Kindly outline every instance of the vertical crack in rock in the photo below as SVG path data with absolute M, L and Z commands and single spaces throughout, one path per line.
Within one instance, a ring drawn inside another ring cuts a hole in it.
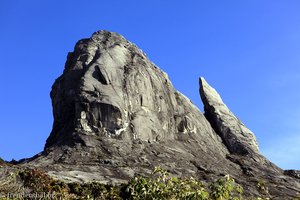
M 252 153 L 259 153 L 258 145 L 256 139 L 254 135 L 228 108 L 224 103 L 219 95 L 216 90 L 209 85 L 202 76 L 199 81 L 200 83 L 200 95 L 204 105 L 205 116 L 211 124 L 214 129 L 220 136 L 224 142 L 230 152 L 234 154 L 246 155 Z
M 98 65 L 96 65 L 95 68 L 95 70 L 92 74 L 92 76 L 104 85 L 107 85 L 108 83 L 108 79 L 104 74 Z

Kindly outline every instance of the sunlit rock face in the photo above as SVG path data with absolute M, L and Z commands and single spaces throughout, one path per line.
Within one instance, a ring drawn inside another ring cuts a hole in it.
M 219 95 L 204 79 L 200 79 L 200 92 L 205 108 L 205 115 L 187 98 L 173 87 L 167 75 L 151 62 L 143 52 L 133 44 L 117 33 L 105 31 L 100 31 L 93 34 L 90 38 L 81 40 L 76 44 L 73 52 L 69 53 L 63 74 L 55 81 L 51 93 L 54 119 L 53 128 L 49 137 L 46 142 L 44 151 L 30 159 L 24 160 L 21 165 L 28 167 L 39 167 L 55 178 L 66 181 L 90 182 L 95 181 L 106 183 L 120 184 L 139 174 L 149 175 L 155 166 L 161 166 L 176 176 L 194 177 L 208 182 L 229 174 L 245 187 L 247 194 L 258 195 L 257 182 L 262 179 L 266 181 L 271 197 L 294 197 L 300 189 L 299 180 L 291 177 L 285 176 L 282 170 L 260 155 L 255 137 L 252 132 L 243 125 L 226 106 Z
M 71 138 L 75 138 L 72 142 L 82 142 L 88 145 L 85 136 L 103 137 L 118 138 L 129 142 L 138 139 L 151 142 L 177 139 L 183 134 L 191 134 L 199 140 L 208 140 L 213 144 L 210 149 L 218 149 L 225 152 L 224 147 L 219 147 L 216 143 L 219 139 L 203 115 L 187 98 L 174 89 L 166 74 L 156 67 L 141 50 L 118 34 L 104 31 L 94 33 L 90 39 L 81 40 L 76 44 L 74 52 L 69 54 L 63 75 L 57 79 L 52 89 L 51 96 L 53 105 L 54 117 L 53 131 L 48 139 L 45 147 L 69 143 Z

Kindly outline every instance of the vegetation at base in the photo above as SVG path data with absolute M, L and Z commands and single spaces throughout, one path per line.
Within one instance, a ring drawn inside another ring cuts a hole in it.
M 55 180 L 45 173 L 37 169 L 30 170 L 26 170 L 19 173 L 20 178 L 24 181 L 24 187 L 31 189 L 31 193 L 41 193 L 39 194 L 45 193 L 50 194 L 57 199 L 103 199 L 107 200 L 114 199 L 114 200 L 123 199 L 124 194 L 121 193 L 121 187 L 119 186 L 105 185 L 97 182 L 85 183 L 80 184 L 75 182 L 71 183 L 66 183 L 61 181 Z
M 266 187 L 266 183 L 265 180 L 261 179 L 260 179 L 257 184 L 257 187 L 260 193 L 264 195 L 269 195 L 269 190 L 267 186 Z
M 19 175 L 27 192 L 36 193 L 52 194 L 52 199 L 101 199 L 114 200 L 129 199 L 136 200 L 140 199 L 147 200 L 159 200 L 163 199 L 170 200 L 234 200 L 250 199 L 243 196 L 243 188 L 238 184 L 228 175 L 224 176 L 209 184 L 205 184 L 193 178 L 183 178 L 173 177 L 165 170 L 157 166 L 152 173 L 152 177 L 137 176 L 133 178 L 125 185 L 114 186 L 112 185 L 105 185 L 97 182 L 85 183 L 66 183 L 61 181 L 55 180 L 45 173 L 37 169 L 29 169 L 20 171 Z M 266 186 L 262 181 L 257 185 L 265 190 Z M 264 200 L 264 198 L 249 198 L 251 199 Z

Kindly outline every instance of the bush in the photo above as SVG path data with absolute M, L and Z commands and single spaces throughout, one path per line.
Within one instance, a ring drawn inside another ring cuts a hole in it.
M 20 177 L 23 181 L 25 187 L 30 189 L 32 193 L 43 193 L 54 194 L 56 198 L 69 199 L 102 199 L 108 200 L 113 199 L 115 200 L 122 199 L 120 196 L 120 188 L 95 182 L 82 184 L 78 183 L 65 183 L 61 181 L 55 180 L 48 175 L 44 172 L 40 170 L 36 169 L 28 169 L 23 171 L 19 172 Z
M 31 170 L 27 170 L 19 172 L 19 175 L 24 182 L 24 186 L 29 188 L 33 190 L 35 192 L 51 192 L 56 189 L 52 187 L 54 180 L 44 172 L 37 169 L 33 169 Z
M 122 199 L 120 196 L 120 192 L 119 188 L 113 186 L 101 184 L 102 183 L 93 182 L 91 183 L 80 184 L 78 183 L 69 183 L 68 185 L 70 190 L 69 191 L 70 194 L 74 194 L 78 197 L 82 198 L 83 199 L 106 199 L 108 200 L 112 199 L 117 200 Z
M 210 198 L 215 200 L 228 199 L 238 200 L 242 199 L 243 189 L 240 185 L 235 183 L 234 179 L 232 178 L 228 175 L 227 174 L 224 178 L 220 178 L 216 181 L 210 184 Z
M 137 177 L 130 181 L 127 190 L 131 199 L 189 199 L 206 200 L 213 199 L 211 200 L 232 199 L 237 200 L 242 199 L 243 188 L 240 185 L 236 184 L 232 178 L 228 176 L 221 178 L 214 182 L 210 186 L 208 190 L 203 183 L 192 178 L 181 178 L 171 177 L 167 171 L 160 168 L 155 168 L 153 174 L 157 175 L 155 179 L 146 178 L 141 176 Z
M 165 170 L 157 166 L 152 173 L 152 177 L 137 176 L 131 179 L 128 184 L 119 186 L 105 185 L 97 182 L 85 183 L 66 183 L 52 179 L 49 175 L 37 169 L 20 171 L 19 175 L 23 181 L 25 187 L 30 188 L 32 192 L 54 193 L 57 198 L 68 199 L 99 199 L 116 200 L 127 199 L 136 200 L 140 199 L 147 200 L 158 200 L 162 199 L 167 200 L 239 200 L 243 199 L 243 189 L 239 184 L 235 183 L 234 179 L 227 175 L 207 185 L 193 178 L 181 178 L 173 177 Z M 266 188 L 265 183 L 259 182 L 261 183 L 257 186 L 262 189 Z M 262 200 L 265 198 L 253 198 L 252 199 Z

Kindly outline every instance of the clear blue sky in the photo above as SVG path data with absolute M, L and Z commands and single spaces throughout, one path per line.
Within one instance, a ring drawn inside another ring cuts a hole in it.
M 272 161 L 283 168 L 300 168 L 300 35 L 300 0 L 233 0 L 229 1 L 219 0 L 210 1 L 200 0 L 181 1 L 177 0 L 154 0 L 148 1 L 134 0 L 124 1 L 74 0 L 70 1 L 62 0 L 0 0 L 0 64 L 1 68 L 0 89 L 0 125 L 0 156 L 7 160 L 29 157 L 41 151 L 51 130 L 53 118 L 49 93 L 54 80 L 62 73 L 67 53 L 72 50 L 77 40 L 90 36 L 93 32 L 103 29 L 118 32 L 142 48 L 154 63 L 167 72 L 175 87 L 187 96 L 203 111 L 198 92 L 198 76 L 204 76 L 211 85 L 217 89 L 228 106 L 255 134 L 259 141 L 261 152 Z

